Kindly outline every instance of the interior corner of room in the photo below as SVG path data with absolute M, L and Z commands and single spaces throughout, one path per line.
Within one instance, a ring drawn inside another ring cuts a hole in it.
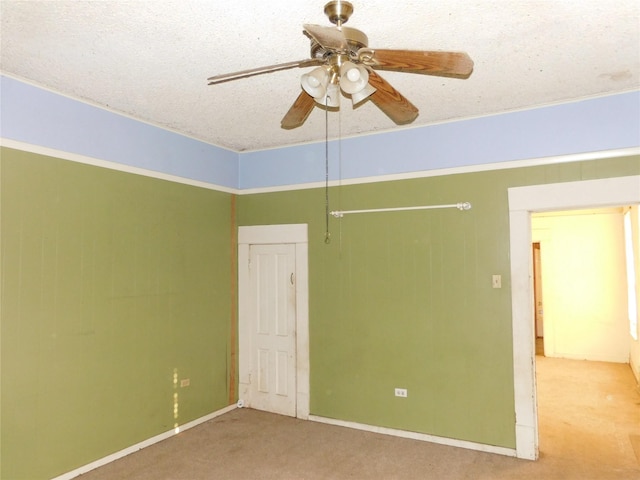
M 269 401 L 258 400 L 262 360 L 247 329 L 247 296 L 262 284 L 266 296 L 275 295 L 279 284 L 295 298 L 288 325 L 298 335 L 278 364 L 293 366 L 291 378 L 272 388 L 289 391 L 288 404 L 281 413 L 313 420 L 466 447 L 532 459 L 538 455 L 538 427 L 536 415 L 534 371 L 525 367 L 535 357 L 534 334 L 543 339 L 545 356 L 630 364 L 637 378 L 640 350 L 629 330 L 625 218 L 629 219 L 637 294 L 640 157 L 625 150 L 593 159 L 466 172 L 330 186 L 331 201 L 351 206 L 414 205 L 469 200 L 474 208 L 369 213 L 330 219 L 331 243 L 325 243 L 324 187 L 246 193 L 226 191 L 100 165 L 93 165 L 78 156 L 4 139 L 2 150 L 2 388 L 3 470 L 29 473 L 34 478 L 48 478 L 97 465 L 211 418 L 237 405 L 274 410 Z M 534 264 L 541 268 L 544 322 L 534 320 Z M 542 262 L 532 261 L 537 250 Z
M 435 476 L 455 466 L 460 478 L 553 478 L 561 472 L 610 472 L 631 478 L 640 470 L 640 329 L 640 91 L 635 89 L 476 117 L 262 149 L 235 151 L 40 86 L 4 73 L 0 77 L 0 352 L 1 356 L 0 477 L 15 480 L 128 477 L 131 472 L 113 474 L 116 463 L 172 441 L 183 441 L 185 455 L 203 446 L 187 435 L 211 425 L 223 432 L 220 443 L 256 441 L 264 412 L 294 421 L 271 440 L 287 442 L 291 425 L 334 427 L 441 447 L 458 459 L 436 468 L 444 450 L 428 450 Z M 213 463 L 226 454 L 239 465 L 260 449 L 237 449 L 197 457 Z M 351 478 L 378 464 L 362 450 L 342 478 Z M 188 468 L 190 460 L 168 461 L 169 451 L 147 457 L 145 466 Z M 332 429 L 327 431 L 319 464 L 330 464 Z M 246 478 L 248 470 L 211 470 L 225 478 Z M 244 434 L 223 429 L 256 421 Z M 414 464 L 408 454 L 407 467 L 423 473 L 426 463 Z M 463 461 L 454 451 L 478 454 Z M 377 443 L 368 437 L 349 446 Z

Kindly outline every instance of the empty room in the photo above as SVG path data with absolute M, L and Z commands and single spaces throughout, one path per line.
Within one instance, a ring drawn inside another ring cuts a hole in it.
M 126 1 L 0 1 L 0 290 L 0 476 L 3 480 L 276 478 L 563 479 L 635 479 L 640 475 L 640 312 L 640 5 L 635 1 L 569 2 L 558 1 L 400 2 Z

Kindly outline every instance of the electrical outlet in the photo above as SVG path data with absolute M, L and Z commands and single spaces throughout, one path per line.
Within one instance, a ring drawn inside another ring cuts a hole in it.
M 397 397 L 401 397 L 405 398 L 408 396 L 407 393 L 407 389 L 399 388 L 395 388 L 395 396 Z
M 180 387 L 188 387 L 190 384 L 190 379 L 182 379 L 180 382 Z

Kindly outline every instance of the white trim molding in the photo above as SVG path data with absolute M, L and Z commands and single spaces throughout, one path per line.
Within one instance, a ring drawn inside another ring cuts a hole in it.
M 150 177 L 238 195 L 244 195 L 301 190 L 326 187 L 324 181 L 296 184 L 291 184 L 249 188 L 229 187 L 141 168 L 104 160 L 14 140 L 0 137 L 0 146 L 57 158 Z M 413 179 L 498 170 L 593 160 L 608 158 L 640 155 L 640 147 L 631 147 L 627 148 L 536 158 L 428 170 L 334 180 L 328 183 L 332 187 Z
M 310 393 L 309 375 L 310 375 L 309 356 L 308 265 L 308 224 L 289 224 L 282 225 L 240 226 L 238 230 L 238 300 L 239 340 L 239 398 L 245 406 L 251 407 L 250 391 L 251 355 L 251 319 L 249 289 L 249 245 L 268 244 L 295 244 L 296 264 L 295 268 L 296 290 L 296 418 L 307 419 L 309 415 Z
M 622 157 L 626 157 L 640 155 L 640 147 L 625 148 L 554 156 L 497 162 L 428 170 L 414 171 L 404 173 L 390 174 L 334 180 L 329 180 L 329 187 L 335 187 L 382 182 L 434 177 L 450 175 L 539 166 Z M 278 192 L 326 187 L 325 181 L 307 183 L 245 188 L 240 190 L 241 195 Z
M 185 424 L 171 430 L 155 436 L 112 454 L 95 461 L 54 478 L 51 480 L 70 480 L 88 472 L 136 452 L 142 449 L 172 437 L 183 431 L 187 430 L 231 411 L 238 407 L 234 404 L 224 408 Z
M 414 432 L 370 425 L 347 421 L 312 415 L 310 415 L 309 420 L 321 423 L 350 428 L 375 433 L 416 440 L 466 449 L 498 454 L 512 457 L 516 457 L 516 450 L 509 448 L 449 438 Z
M 17 150 L 60 159 L 109 169 L 173 182 L 233 194 L 238 194 L 239 190 L 235 188 L 231 188 L 219 185 L 160 172 L 111 161 L 103 160 L 96 158 L 27 143 L 4 138 L 0 138 L 0 146 Z
M 640 176 L 622 177 L 508 188 L 510 231 L 511 279 L 514 381 L 514 388 L 516 423 L 515 428 L 517 457 L 534 460 L 538 458 L 538 437 L 537 404 L 535 376 L 535 362 L 533 304 L 533 273 L 531 249 L 532 236 L 531 229 L 531 213 L 547 211 L 610 207 L 640 204 Z

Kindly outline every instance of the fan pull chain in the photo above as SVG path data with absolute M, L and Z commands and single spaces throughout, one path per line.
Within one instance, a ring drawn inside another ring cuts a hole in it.
M 328 95 L 325 101 L 325 222 L 326 226 L 325 233 L 325 244 L 329 244 L 331 241 L 331 235 L 329 229 L 329 218 L 330 214 L 329 203 L 329 169 L 328 136 Z
M 340 109 L 338 113 L 338 163 L 339 161 L 338 170 L 338 207 L 341 208 L 342 202 L 342 110 Z M 342 254 L 342 218 L 338 219 L 339 239 L 339 249 L 340 257 Z

